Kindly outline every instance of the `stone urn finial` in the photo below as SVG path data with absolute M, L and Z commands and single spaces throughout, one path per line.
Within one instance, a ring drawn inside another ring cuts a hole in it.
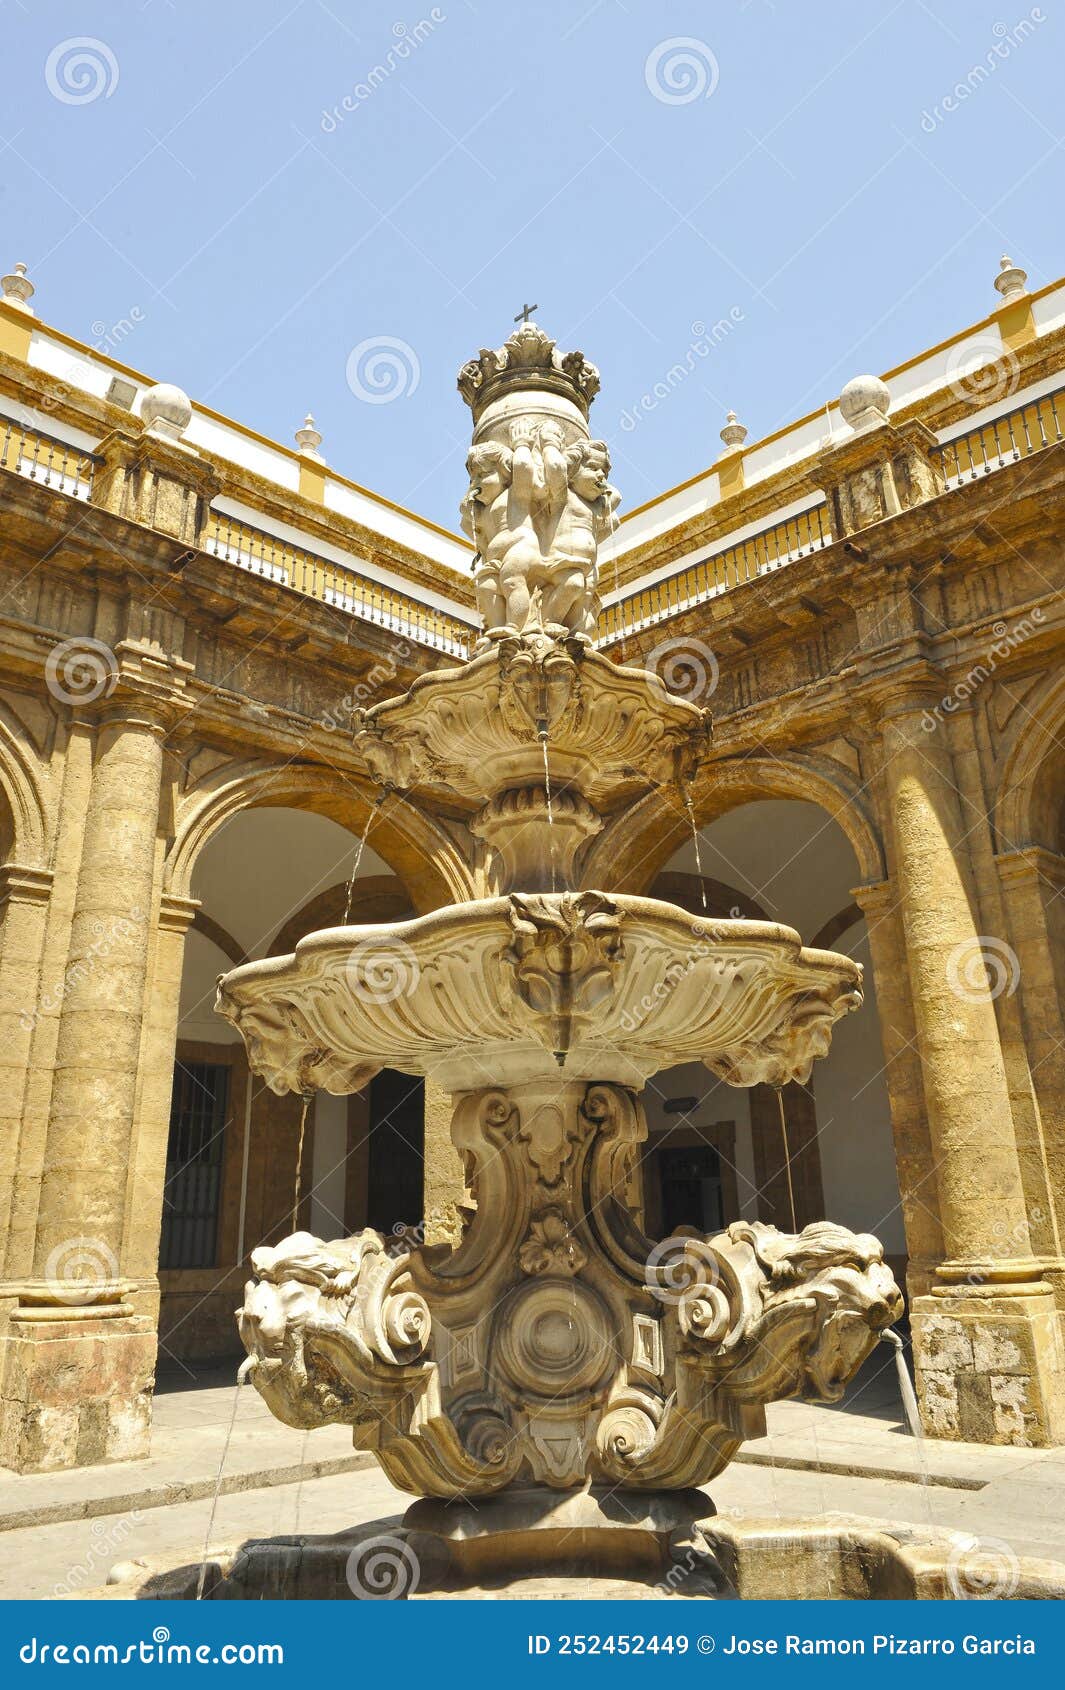
M 4 301 L 34 315 L 29 302 L 36 290 L 28 277 L 26 263 L 19 262 L 14 265 L 13 271 L 0 277 L 0 285 Z
M 150 436 L 175 442 L 180 441 L 192 418 L 192 406 L 189 397 L 181 388 L 169 383 L 158 383 L 145 391 L 140 402 L 140 415 Z
M 295 431 L 295 441 L 300 454 L 321 461 L 318 448 L 322 445 L 323 436 L 317 428 L 312 414 L 308 412 L 301 427 Z
M 748 431 L 744 425 L 738 422 L 736 412 L 731 410 L 727 414 L 726 423 L 720 432 L 720 438 L 724 443 L 727 451 L 732 452 L 742 447 L 747 437 Z
M 886 422 L 891 400 L 889 389 L 881 379 L 870 374 L 856 376 L 844 386 L 839 397 L 839 408 L 842 418 L 855 433 L 863 433 Z
M 995 288 L 1001 295 L 1004 302 L 1008 302 L 1026 294 L 1028 278 L 1027 274 L 1022 268 L 1014 265 L 1011 258 L 1004 254 L 1000 261 L 1000 270 L 994 281 Z

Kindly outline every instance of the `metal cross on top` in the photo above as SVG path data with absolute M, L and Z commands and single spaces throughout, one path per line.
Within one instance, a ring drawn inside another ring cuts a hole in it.
M 525 323 L 529 321 L 532 312 L 539 308 L 537 304 L 523 304 L 521 311 L 512 319 L 516 323 L 521 322 Z

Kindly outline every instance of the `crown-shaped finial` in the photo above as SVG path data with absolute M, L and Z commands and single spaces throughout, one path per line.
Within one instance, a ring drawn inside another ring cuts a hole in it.
M 533 321 L 523 321 L 499 350 L 481 349 L 476 357 L 462 366 L 457 383 L 460 394 L 472 410 L 476 423 L 492 399 L 511 389 L 536 389 L 560 394 L 574 402 L 585 417 L 600 386 L 599 371 L 578 351 L 560 354 L 553 340 Z

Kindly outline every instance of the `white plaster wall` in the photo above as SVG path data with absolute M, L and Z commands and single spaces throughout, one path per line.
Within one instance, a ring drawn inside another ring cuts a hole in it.
M 883 1076 L 883 1058 L 875 988 L 864 919 L 842 936 L 833 946 L 864 964 L 866 995 L 862 1008 L 837 1023 L 829 1056 L 815 1066 L 813 1085 L 817 1115 L 826 1216 L 857 1231 L 872 1231 L 890 1253 L 905 1253 L 906 1245 L 901 1213 L 888 1099 Z
M 851 845 L 839 825 L 817 804 L 796 800 L 765 800 L 740 806 L 700 830 L 700 851 L 704 875 L 728 883 L 752 898 L 765 910 L 767 918 L 796 928 L 807 944 L 830 918 L 852 900 L 850 892 L 861 880 Z M 667 863 L 667 869 L 696 873 L 695 842 L 689 842 Z
M 214 836 L 202 852 L 193 875 L 192 894 L 201 900 L 206 913 L 219 922 L 252 959 L 266 955 L 278 929 L 313 897 L 349 876 L 358 842 L 353 834 L 328 818 L 285 807 L 257 807 L 239 813 Z M 368 842 L 361 859 L 360 876 L 393 873 Z
M 347 1127 L 347 1098 L 319 1091 L 315 1099 L 313 1123 L 312 1187 L 310 1201 L 309 1230 L 313 1235 L 328 1240 L 346 1236 L 344 1217 L 346 1181 Z
M 217 976 L 233 966 L 229 957 L 206 936 L 191 928 L 186 938 L 179 1007 L 178 1038 L 222 1044 L 240 1043 L 240 1036 L 236 1029 L 214 1011 Z
M 864 920 L 848 930 L 833 946 L 860 961 L 866 969 L 866 1001 L 861 1009 L 837 1022 L 829 1056 L 815 1065 L 812 1084 L 816 1103 L 826 1217 L 855 1229 L 873 1231 L 891 1253 L 905 1250 L 875 990 Z M 840 826 L 816 804 L 789 800 L 766 800 L 740 806 L 701 830 L 700 845 L 703 873 L 745 892 L 759 903 L 768 917 L 796 928 L 807 944 L 833 916 L 852 902 L 851 890 L 860 880 L 854 853 Z M 653 1084 L 666 1095 L 699 1095 L 701 1102 L 693 1119 L 699 1123 L 729 1118 L 737 1120 L 737 1163 L 748 1169 L 747 1182 L 753 1196 L 749 1117 L 744 1094 L 722 1085 L 698 1083 L 699 1069 L 688 1067 L 657 1076 Z M 695 844 L 688 843 L 668 862 L 667 870 L 695 873 Z M 665 1125 L 681 1117 L 664 1117 L 659 1103 L 653 1106 L 655 1120 Z M 744 1207 L 749 1218 L 757 1218 L 753 1202 Z

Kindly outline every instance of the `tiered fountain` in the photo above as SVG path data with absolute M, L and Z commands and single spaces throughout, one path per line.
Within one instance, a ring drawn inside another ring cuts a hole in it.
M 620 667 L 595 651 L 597 545 L 615 524 L 607 451 L 587 430 L 597 371 L 526 321 L 499 351 L 483 351 L 458 377 L 475 422 L 462 522 L 476 545 L 475 580 L 485 633 L 471 662 L 421 677 L 406 693 L 357 716 L 354 739 L 374 780 L 447 823 L 481 877 L 484 897 L 391 926 L 333 928 L 305 937 L 293 955 L 242 966 L 221 978 L 217 1007 L 243 1034 L 252 1067 L 278 1092 L 356 1091 L 384 1066 L 431 1078 L 454 1097 L 452 1133 L 476 1207 L 455 1249 L 367 1232 L 328 1243 L 301 1232 L 256 1252 L 240 1323 L 249 1377 L 279 1419 L 300 1429 L 344 1422 L 399 1488 L 418 1497 L 396 1535 L 396 1577 L 465 1586 L 527 1568 L 627 1569 L 661 1577 L 672 1556 L 754 1594 L 868 1594 L 834 1588 L 842 1528 L 758 1529 L 714 1519 L 711 1501 L 691 1488 L 714 1479 L 745 1439 L 765 1432 L 764 1404 L 787 1396 L 834 1400 L 904 1305 L 877 1240 L 822 1221 L 795 1235 L 739 1220 L 717 1236 L 652 1241 L 641 1231 L 638 1171 L 646 1129 L 639 1092 L 656 1071 L 697 1058 L 734 1086 L 807 1080 L 839 1016 L 861 1005 L 861 968 L 847 957 L 803 948 L 795 931 L 774 924 L 699 918 L 671 904 L 587 884 L 583 864 L 599 830 L 656 785 L 683 789 L 709 751 L 709 716 L 641 669 Z M 300 1546 L 301 1594 L 337 1589 L 356 1533 Z M 211 1572 L 219 1594 L 277 1594 L 277 1544 L 269 1557 L 223 1558 Z M 895 1594 L 919 1593 L 895 1543 L 880 1555 Z

